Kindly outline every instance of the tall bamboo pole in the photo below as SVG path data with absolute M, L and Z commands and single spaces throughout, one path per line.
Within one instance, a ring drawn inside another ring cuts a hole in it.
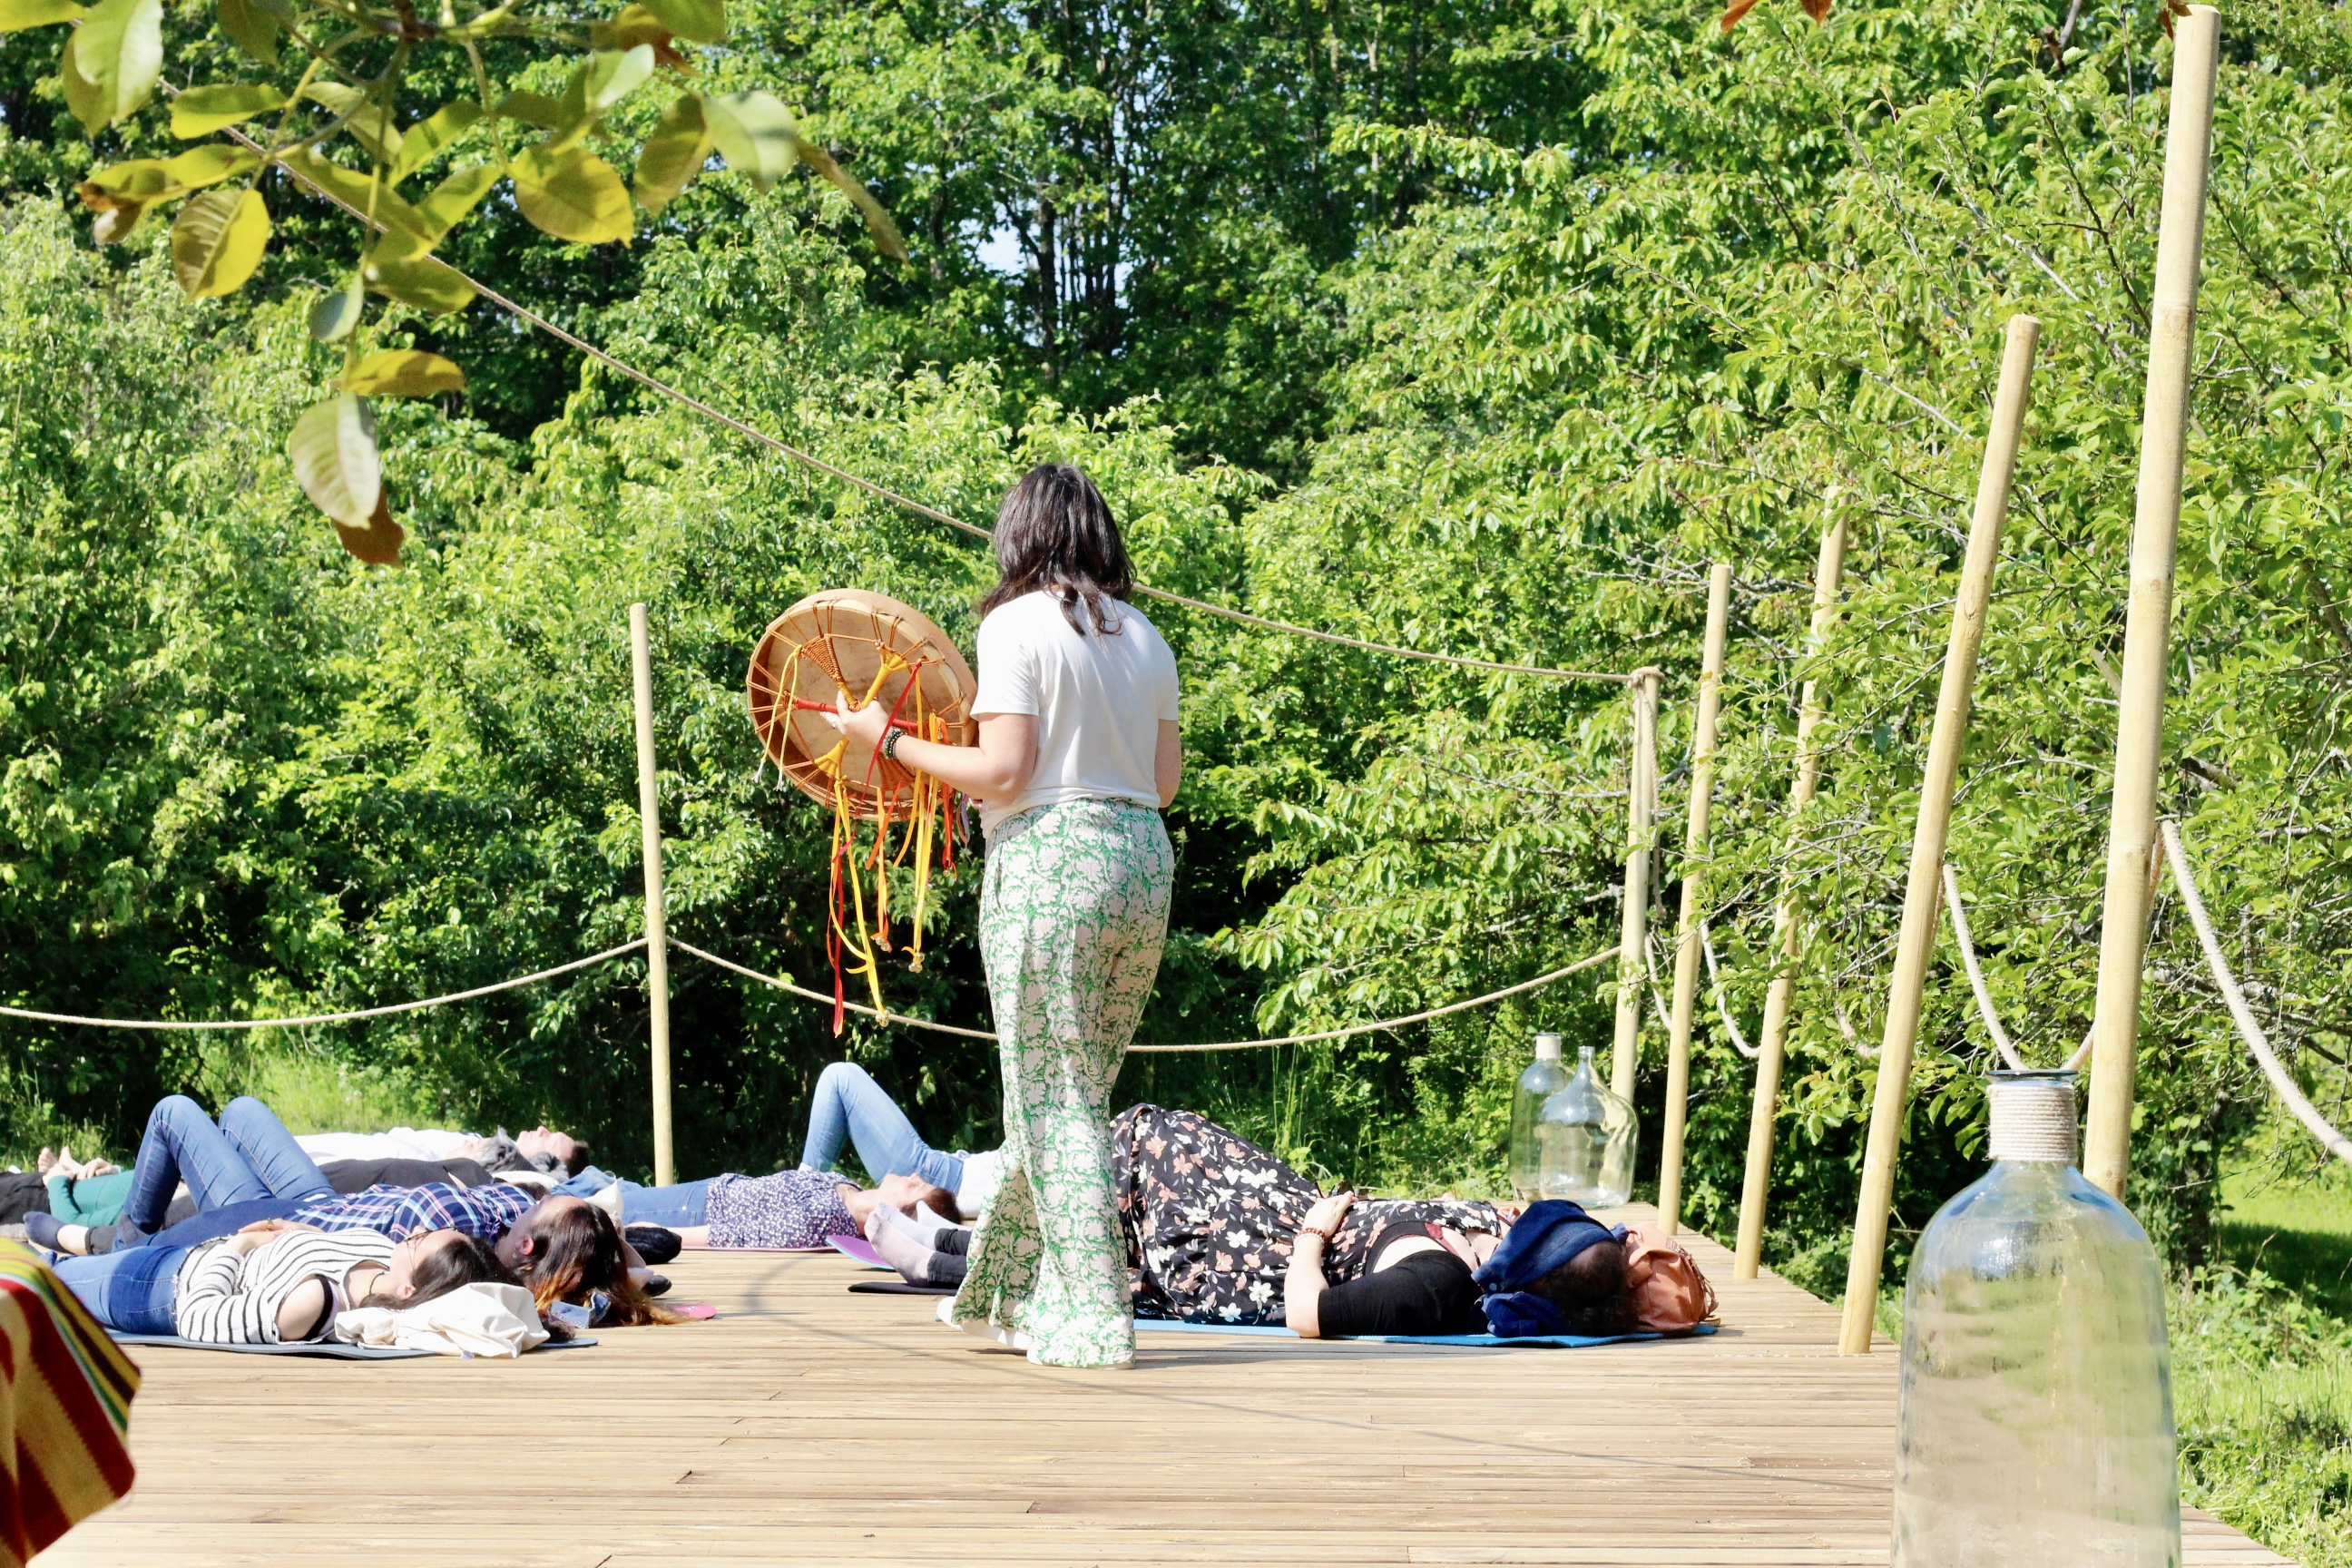
M 1792 891 L 1785 880 L 1775 908 L 1775 933 L 1780 963 L 1767 994 L 1754 1091 L 1733 1279 L 1751 1279 L 1757 1277 L 1769 1194 L 1778 1094 L 1782 1072 L 1796 961 L 1801 945 Z M 1845 522 L 1835 514 L 1823 531 L 1818 557 L 1809 650 L 1818 655 L 1834 619 L 1846 541 Z M 1803 812 L 1816 792 L 1819 764 L 1812 736 L 1823 712 L 1817 680 L 1809 679 L 1802 688 L 1796 736 L 1796 770 L 1789 810 L 1793 847 Z
M 1666 1234 L 1678 1230 L 1693 1019 L 1700 954 L 1699 909 L 1701 871 L 1706 857 L 1732 566 L 1721 561 L 1712 570 L 1693 744 L 1692 780 L 1685 843 L 1673 995 L 1658 1207 Z
M 1618 988 L 1612 1066 L 1612 1090 L 1630 1104 L 1633 1099 L 1646 978 L 1646 925 L 1657 780 L 1656 728 L 1662 672 L 1654 668 L 1635 671 L 1632 690 L 1633 751 L 1629 765 L 1628 837 L 1624 869 Z
M 1999 385 L 1950 629 L 1915 830 L 1905 902 L 1857 1211 L 1841 1331 L 1840 1353 L 1865 1353 L 1869 1351 L 1891 1201 L 1895 1162 L 1907 1101 L 1912 1057 L 1939 914 L 1940 871 L 1948 832 L 1951 801 L 1965 741 L 1972 688 L 2021 433 L 2040 322 L 2021 313 L 2010 321 Z
M 635 721 L 645 887 L 645 931 L 646 939 L 655 1184 L 667 1186 L 676 1181 L 672 1133 L 670 1045 L 663 865 L 654 734 L 653 690 L 646 605 L 639 602 L 630 606 Z
M 2120 700 L 2084 1167 L 2087 1178 L 2120 1201 L 2127 1177 L 2145 938 L 2154 860 L 2157 773 L 2160 763 L 2168 632 L 2185 446 L 2218 45 L 2218 12 L 2198 5 L 2176 23 L 2174 67 L 2129 578 L 2130 585 Z

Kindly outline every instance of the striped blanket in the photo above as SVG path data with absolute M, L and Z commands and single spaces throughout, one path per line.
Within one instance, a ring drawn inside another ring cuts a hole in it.
M 129 1410 L 141 1373 L 76 1298 L 27 1248 L 0 1241 L 0 1568 L 17 1568 L 65 1533 L 73 1524 L 120 1499 L 130 1489 L 135 1474 L 126 1444 Z

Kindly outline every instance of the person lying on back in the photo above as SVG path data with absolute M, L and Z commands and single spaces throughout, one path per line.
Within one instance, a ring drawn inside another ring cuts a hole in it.
M 124 1248 L 102 1257 L 60 1258 L 54 1270 L 106 1327 L 119 1333 L 175 1335 L 200 1342 L 242 1344 L 292 1343 L 328 1338 L 338 1313 L 362 1307 L 417 1306 L 473 1282 L 520 1282 L 486 1244 L 453 1230 L 425 1231 L 397 1242 L 370 1229 L 327 1233 L 277 1220 L 240 1234 L 190 1245 Z
M 956 1195 L 938 1185 L 911 1175 L 887 1175 L 877 1188 L 866 1189 L 835 1173 L 802 1169 L 757 1177 L 734 1173 L 667 1186 L 625 1190 L 617 1184 L 588 1201 L 625 1224 L 648 1223 L 674 1230 L 687 1247 L 803 1249 L 823 1248 L 833 1235 L 858 1236 L 878 1204 L 910 1216 L 925 1206 L 953 1216 Z
M 338 1194 L 268 1107 L 247 1097 L 225 1106 L 217 1126 L 192 1100 L 175 1095 L 157 1103 L 150 1117 L 114 1251 L 157 1246 L 189 1247 L 271 1222 L 291 1220 L 324 1232 L 372 1231 L 395 1243 L 435 1230 L 454 1230 L 491 1247 L 503 1264 L 521 1276 L 544 1310 L 556 1300 L 583 1305 L 601 1292 L 610 1305 L 604 1321 L 619 1324 L 676 1321 L 648 1300 L 637 1272 L 644 1268 L 611 1219 L 573 1197 L 545 1198 L 503 1183 L 465 1189 L 442 1182 L 410 1187 L 378 1185 L 350 1195 Z M 153 1235 L 184 1173 L 199 1211 L 194 1218 Z

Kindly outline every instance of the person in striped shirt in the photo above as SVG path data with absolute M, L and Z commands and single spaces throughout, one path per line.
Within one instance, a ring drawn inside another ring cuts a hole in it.
M 129 1334 L 172 1334 L 206 1343 L 292 1343 L 326 1338 L 338 1314 L 359 1307 L 413 1307 L 477 1281 L 518 1283 L 486 1242 L 452 1228 L 417 1232 L 397 1242 L 373 1229 L 317 1230 L 287 1220 L 188 1247 L 149 1247 L 58 1260 L 55 1272 L 110 1330 Z

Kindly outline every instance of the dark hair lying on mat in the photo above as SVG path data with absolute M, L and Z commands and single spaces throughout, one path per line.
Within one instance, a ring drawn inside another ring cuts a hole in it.
M 574 1138 L 571 1151 L 563 1162 L 568 1175 L 576 1177 L 588 1168 L 590 1163 L 590 1146 L 586 1142 Z
M 1633 1333 L 1638 1327 L 1624 1245 L 1615 1240 L 1602 1240 L 1586 1247 L 1565 1263 L 1535 1279 L 1526 1289 L 1553 1303 L 1567 1320 L 1567 1333 L 1598 1337 Z
M 403 1307 L 418 1305 L 451 1292 L 466 1285 L 478 1282 L 520 1284 L 520 1279 L 499 1259 L 490 1244 L 464 1232 L 450 1231 L 448 1241 L 419 1257 L 409 1278 L 415 1292 L 402 1302 Z
M 1084 600 L 1093 626 L 1117 636 L 1119 622 L 1103 601 L 1129 599 L 1133 588 L 1132 570 L 1115 519 L 1098 490 L 1081 469 L 1068 465 L 1046 464 L 1032 468 L 1001 502 L 992 539 L 1001 579 L 977 604 L 981 616 L 1036 590 L 1053 593 L 1070 626 L 1083 636 L 1089 628 L 1077 615 L 1077 603 Z
M 681 1321 L 654 1302 L 630 1277 L 621 1235 L 609 1213 L 575 1201 L 541 1212 L 530 1226 L 531 1247 L 523 1264 L 523 1282 L 530 1291 L 543 1319 L 559 1300 L 586 1306 L 593 1292 L 603 1290 L 613 1304 L 603 1323 L 616 1327 Z

